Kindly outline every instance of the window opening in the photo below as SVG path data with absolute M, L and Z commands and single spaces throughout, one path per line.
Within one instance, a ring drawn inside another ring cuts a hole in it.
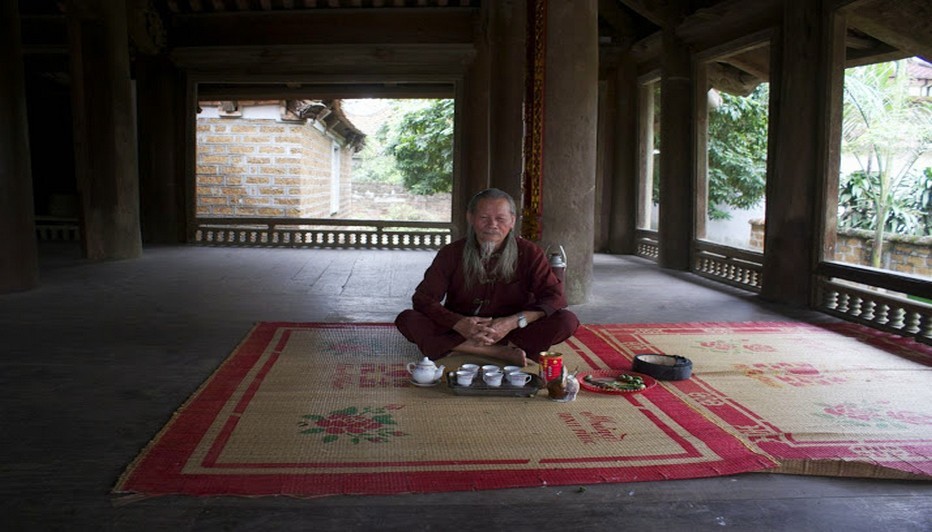
M 334 99 L 258 100 L 199 101 L 196 123 L 196 225 L 193 241 L 208 244 L 281 246 L 437 248 L 451 241 L 454 109 L 454 99 Z
M 641 85 L 640 93 L 641 97 L 639 128 L 640 143 L 642 147 L 640 151 L 637 226 L 638 228 L 656 231 L 659 225 L 659 174 L 661 150 L 660 145 L 661 109 L 661 84 L 658 79 Z
M 769 58 L 769 46 L 760 46 L 755 48 L 707 63 L 706 75 L 709 87 L 706 96 L 706 120 L 699 122 L 705 126 L 705 162 L 699 165 L 701 179 L 705 179 L 705 197 L 700 199 L 699 206 L 703 207 L 697 233 L 698 238 L 714 243 L 762 253 L 764 247 L 765 203 L 770 88 L 766 62 Z
M 932 79 L 932 65 L 916 57 L 849 68 L 845 72 L 841 148 L 836 225 L 837 233 L 834 249 L 828 250 L 829 260 L 925 278 L 932 278 L 932 191 L 932 99 L 925 93 Z

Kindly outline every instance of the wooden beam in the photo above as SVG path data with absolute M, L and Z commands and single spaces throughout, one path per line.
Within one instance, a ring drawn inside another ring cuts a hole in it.
M 765 81 L 769 80 L 770 74 L 770 50 L 769 46 L 764 46 L 725 58 L 721 60 L 760 79 Z
M 865 65 L 884 62 L 894 61 L 906 58 L 913 55 L 888 45 L 881 43 L 876 49 L 868 50 L 847 50 L 845 67 L 848 68 Z
M 664 11 L 664 5 L 668 3 L 666 0 L 660 2 L 648 0 L 620 0 L 624 5 L 645 19 L 658 26 L 663 26 L 666 17 Z
M 846 12 L 848 24 L 879 40 L 903 51 L 912 56 L 920 56 L 928 59 L 932 57 L 932 4 L 927 0 L 875 0 L 861 4 Z
M 171 56 L 176 65 L 199 75 L 208 75 L 218 80 L 236 81 L 242 79 L 263 81 L 260 76 L 270 76 L 275 81 L 299 81 L 303 79 L 332 75 L 361 79 L 368 75 L 378 77 L 377 81 L 404 81 L 412 76 L 434 76 L 435 81 L 461 75 L 476 53 L 472 45 L 437 44 L 433 45 L 326 45 L 304 46 L 221 46 L 174 49 Z
M 615 0 L 599 0 L 598 9 L 599 17 L 606 22 L 612 30 L 613 45 L 629 45 L 632 40 L 635 33 L 633 22 L 628 14 L 623 11 Z
M 751 94 L 763 80 L 752 75 L 744 72 L 732 66 L 713 61 L 707 65 L 707 75 L 709 86 L 726 93 L 738 96 L 747 96 Z
M 649 61 L 658 60 L 662 50 L 662 32 L 658 31 L 632 44 L 630 51 L 633 57 L 639 64 Z
M 676 28 L 676 36 L 698 52 L 726 42 L 734 41 L 744 36 L 767 30 L 779 24 L 782 16 L 782 0 L 758 0 L 751 2 L 744 0 L 726 0 L 712 7 L 698 10 L 684 19 Z
M 434 43 L 445 44 L 474 42 L 479 11 L 468 8 L 448 8 L 431 10 L 371 9 L 352 9 L 214 13 L 207 15 L 180 15 L 173 17 L 173 26 L 170 40 L 176 47 L 219 46 L 343 44 L 372 44 L 376 43 L 401 44 Z
M 845 44 L 847 48 L 862 50 L 875 48 L 881 42 L 876 39 L 872 38 L 861 33 L 853 34 L 850 28 L 845 37 Z
M 198 88 L 198 99 L 203 100 L 237 100 L 260 99 L 341 99 L 364 98 L 454 98 L 455 88 L 453 84 L 433 84 L 401 85 L 389 83 L 354 84 L 300 84 L 296 86 L 243 84 L 231 86 L 220 86 L 202 83 Z

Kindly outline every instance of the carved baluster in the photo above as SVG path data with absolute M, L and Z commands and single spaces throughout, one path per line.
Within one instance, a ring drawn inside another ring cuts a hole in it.
M 860 315 L 862 298 L 856 294 L 852 294 L 849 299 L 848 305 L 849 307 L 848 314 L 853 317 L 857 317 Z
M 838 297 L 839 295 L 837 291 L 823 288 L 823 304 L 824 308 L 831 310 L 837 309 L 838 305 Z
M 876 303 L 872 300 L 864 300 L 862 307 L 862 312 L 861 317 L 865 320 L 869 321 L 873 321 L 875 317 L 874 311 L 876 307 Z
M 932 313 L 925 313 L 920 316 L 919 330 L 916 335 L 919 339 L 924 339 L 926 343 L 932 343 Z
M 889 325 L 896 329 L 900 329 L 904 327 L 905 321 L 905 316 L 906 312 L 903 307 L 897 307 L 891 310 L 890 317 L 890 321 Z
M 849 301 L 849 294 L 845 292 L 839 292 L 838 303 L 836 310 L 842 313 L 847 314 L 849 309 L 848 305 Z
M 917 311 L 908 311 L 906 321 L 904 329 L 905 331 L 915 335 L 920 331 L 921 314 Z
M 886 325 L 889 321 L 889 315 L 890 307 L 884 303 L 880 303 L 877 309 L 877 318 L 875 322 L 882 325 Z

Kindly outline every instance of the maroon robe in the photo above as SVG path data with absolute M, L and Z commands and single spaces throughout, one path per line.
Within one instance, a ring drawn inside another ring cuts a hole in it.
M 500 343 L 510 342 L 524 350 L 529 359 L 538 360 L 539 354 L 572 335 L 580 323 L 575 315 L 567 310 L 562 283 L 554 274 L 543 252 L 537 245 L 522 238 L 517 238 L 518 254 L 515 279 L 508 283 L 498 281 L 481 284 L 466 288 L 462 257 L 466 239 L 461 239 L 441 248 L 412 297 L 413 309 L 403 311 L 396 319 L 395 323 L 401 333 L 410 341 L 417 344 L 422 353 L 433 359 L 441 358 L 466 339 L 452 328 L 461 319 L 468 316 L 501 317 L 514 315 L 521 311 L 541 311 L 546 315 L 525 327 L 513 329 Z

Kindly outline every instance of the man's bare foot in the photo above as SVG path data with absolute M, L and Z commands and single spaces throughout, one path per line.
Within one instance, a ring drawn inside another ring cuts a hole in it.
M 510 351 L 510 354 L 505 354 L 503 358 L 506 362 L 510 362 L 510 365 L 514 365 L 524 367 L 527 365 L 527 360 L 525 352 L 521 349 L 517 347 L 510 347 L 504 346 L 505 351 Z
M 527 358 L 525 352 L 517 347 L 501 345 L 484 345 L 471 341 L 466 341 L 453 349 L 453 351 L 464 353 L 480 355 L 500 360 L 509 365 L 514 365 L 524 367 L 527 365 Z

